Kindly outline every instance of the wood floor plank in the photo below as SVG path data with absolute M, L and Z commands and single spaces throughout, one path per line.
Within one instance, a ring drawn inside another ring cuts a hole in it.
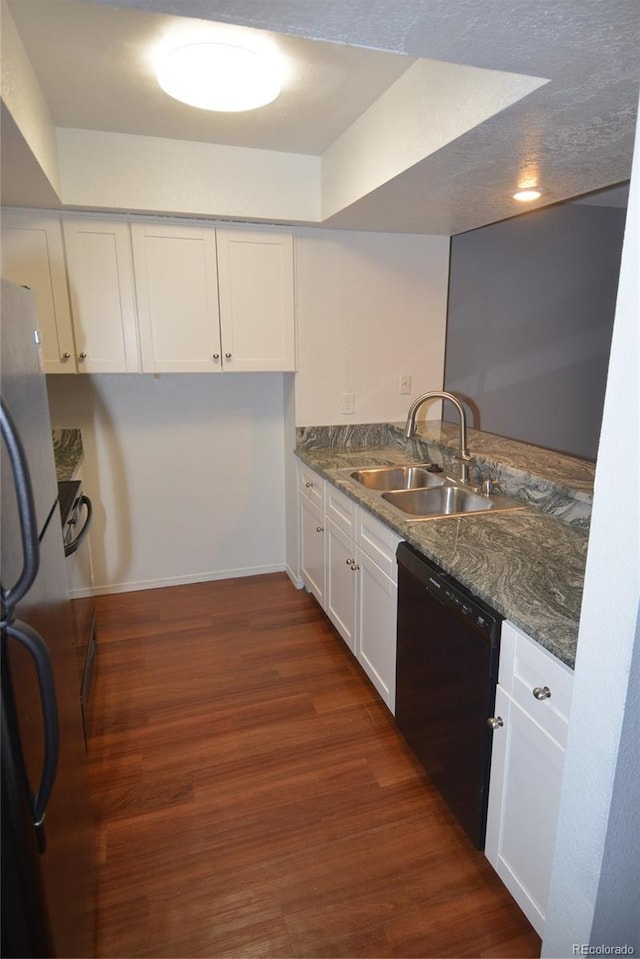
M 525 958 L 539 955 L 540 941 L 485 859 L 471 844 L 396 729 L 393 719 L 315 601 L 279 573 L 96 598 L 99 659 L 88 758 L 97 819 L 99 858 L 98 956 L 113 959 L 128 957 L 280 957 L 468 956 Z

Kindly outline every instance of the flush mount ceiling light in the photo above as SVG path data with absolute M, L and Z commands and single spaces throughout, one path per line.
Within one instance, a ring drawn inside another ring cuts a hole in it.
M 239 112 L 255 109 L 272 102 L 280 94 L 282 73 L 281 65 L 275 55 L 229 43 L 208 42 L 189 44 L 175 48 L 164 56 L 157 69 L 157 76 L 160 87 L 170 96 L 184 103 L 206 110 L 224 112 Z
M 517 192 L 513 195 L 513 199 L 522 202 L 530 202 L 537 199 L 541 196 L 541 191 L 534 189 L 525 189 Z

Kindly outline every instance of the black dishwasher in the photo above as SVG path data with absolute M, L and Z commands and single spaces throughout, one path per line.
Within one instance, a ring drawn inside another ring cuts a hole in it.
M 491 720 L 493 716 L 498 668 L 501 616 L 473 595 L 450 575 L 405 543 L 398 546 L 398 618 L 396 684 L 396 723 L 422 765 L 477 848 L 484 849 L 492 737 Z

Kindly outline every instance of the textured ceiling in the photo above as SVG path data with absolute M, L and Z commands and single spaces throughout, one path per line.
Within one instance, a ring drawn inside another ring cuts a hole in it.
M 168 97 L 158 86 L 153 66 L 155 53 L 170 38 L 173 46 L 212 39 L 240 43 L 247 29 L 222 25 L 204 21 L 107 6 L 51 0 L 13 0 L 10 8 L 56 126 L 135 134 L 319 155 L 414 62 L 407 56 L 254 31 L 277 47 L 287 66 L 283 92 L 274 103 L 258 110 L 237 114 L 216 113 L 190 108 Z
M 533 4 L 528 0 L 327 0 L 131 0 L 60 3 L 56 0 L 15 0 L 9 5 L 57 125 L 252 146 L 264 149 L 319 154 L 417 58 L 542 78 L 550 81 L 418 161 L 325 220 L 324 225 L 340 228 L 454 234 L 521 213 L 510 195 L 522 179 L 535 179 L 545 191 L 537 206 L 557 202 L 629 179 L 640 78 L 640 3 L 636 0 L 557 0 L 552 4 Z M 273 112 L 213 124 L 153 101 L 139 66 L 138 88 L 131 89 L 128 71 L 142 62 L 143 39 L 177 16 L 186 28 L 191 17 L 280 33 L 280 42 L 297 64 L 298 94 L 292 88 Z

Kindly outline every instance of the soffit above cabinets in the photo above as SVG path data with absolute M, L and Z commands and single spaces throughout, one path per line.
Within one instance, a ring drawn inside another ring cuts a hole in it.
M 3 203 L 275 221 L 357 230 L 454 234 L 523 212 L 511 195 L 523 182 L 535 181 L 544 189 L 538 207 L 628 180 L 640 76 L 640 5 L 634 0 L 605 4 L 595 0 L 560 0 L 550 8 L 518 0 L 404 0 L 354 0 L 350 4 L 276 0 L 260 5 L 248 0 L 110 0 L 3 0 L 3 133 Z M 172 37 L 189 43 L 198 27 L 211 32 L 222 25 L 232 39 L 240 28 L 267 31 L 289 64 L 282 95 L 268 107 L 238 115 L 212 114 L 174 102 L 158 89 L 150 64 L 157 46 Z

